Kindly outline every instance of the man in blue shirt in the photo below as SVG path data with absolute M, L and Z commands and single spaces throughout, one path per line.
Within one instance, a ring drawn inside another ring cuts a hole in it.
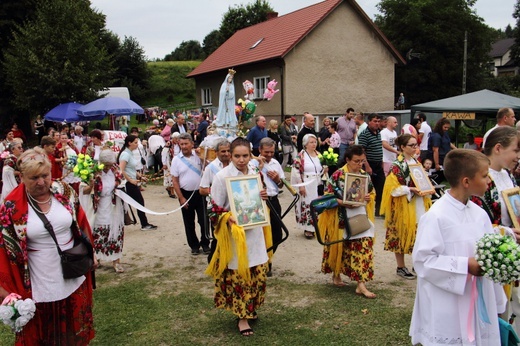
M 252 152 L 254 156 L 259 156 L 259 148 L 261 139 L 267 137 L 266 120 L 264 116 L 258 116 L 256 119 L 256 126 L 250 129 L 246 137 L 247 140 L 251 143 L 253 148 Z

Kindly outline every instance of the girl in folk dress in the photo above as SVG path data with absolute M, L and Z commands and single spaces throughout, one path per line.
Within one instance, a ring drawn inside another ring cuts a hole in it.
M 263 304 L 265 296 L 268 262 L 267 246 L 270 246 L 270 228 L 255 227 L 245 230 L 237 225 L 229 210 L 231 196 L 227 193 L 225 177 L 242 176 L 258 173 L 252 168 L 248 167 L 251 156 L 250 142 L 240 137 L 231 142 L 231 163 L 216 174 L 211 189 L 213 208 L 219 216 L 215 221 L 215 237 L 217 241 L 217 247 L 205 274 L 215 277 L 215 304 L 217 308 L 221 308 L 231 311 L 237 316 L 239 333 L 244 336 L 251 336 L 253 332 L 249 322 L 258 318 L 256 310 Z M 259 192 L 262 199 L 267 199 L 267 192 L 265 188 Z
M 304 148 L 298 155 L 294 162 L 291 172 L 291 185 L 297 184 L 308 183 L 306 186 L 300 186 L 298 192 L 300 196 L 300 200 L 295 206 L 296 220 L 299 228 L 303 229 L 305 237 L 308 239 L 314 238 L 314 228 L 310 214 L 310 205 L 311 201 L 317 198 L 319 185 L 322 185 L 321 177 L 326 171 L 322 166 L 318 157 L 318 153 L 316 149 L 317 145 L 317 139 L 315 135 L 311 134 L 306 134 L 301 141 Z
M 412 253 L 415 240 L 417 225 L 419 218 L 428 210 L 431 205 L 431 200 L 429 196 L 425 196 L 413 183 L 408 165 L 418 163 L 414 157 L 417 146 L 417 139 L 410 134 L 404 134 L 397 137 L 396 142 L 401 153 L 393 163 L 390 169 L 390 173 L 386 178 L 381 205 L 381 214 L 385 216 L 385 224 L 387 228 L 384 249 L 388 251 L 394 252 L 397 264 L 396 274 L 406 279 L 414 279 L 417 277 L 409 271 L 405 265 L 404 255 Z

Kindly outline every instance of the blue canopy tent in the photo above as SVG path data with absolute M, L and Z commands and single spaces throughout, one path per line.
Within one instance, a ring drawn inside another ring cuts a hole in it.
M 132 100 L 119 97 L 106 97 L 98 99 L 87 104 L 78 109 L 78 114 L 86 119 L 91 120 L 103 119 L 106 114 L 121 115 L 144 114 L 144 109 Z

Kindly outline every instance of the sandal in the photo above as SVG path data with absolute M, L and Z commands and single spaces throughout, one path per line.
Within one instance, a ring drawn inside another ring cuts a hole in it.
M 125 271 L 123 267 L 120 263 L 117 263 L 113 265 L 114 269 L 116 273 L 123 273 Z
M 305 231 L 304 234 L 304 235 L 307 239 L 311 239 L 314 238 L 314 233 L 309 231 Z
M 252 336 L 254 333 L 253 329 L 249 328 L 251 327 L 241 330 L 240 327 L 240 319 L 238 319 L 237 324 L 238 330 L 239 328 L 239 333 L 243 336 Z
M 343 287 L 347 285 L 346 283 L 341 280 L 341 277 L 340 279 L 339 277 L 337 282 L 333 276 L 332 280 L 332 284 L 337 287 Z

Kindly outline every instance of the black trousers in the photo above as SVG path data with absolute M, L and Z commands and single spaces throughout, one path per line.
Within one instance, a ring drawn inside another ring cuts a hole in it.
M 282 233 L 282 228 L 280 220 L 274 215 L 274 211 L 281 217 L 281 206 L 277 196 L 269 197 L 269 199 L 272 206 L 270 210 L 270 219 L 272 235 L 273 247 L 273 254 L 275 253 L 279 243 L 281 242 L 283 236 Z
M 188 244 L 191 249 L 198 249 L 202 246 L 203 247 L 209 246 L 209 240 L 204 231 L 204 217 L 205 199 L 203 199 L 198 190 L 194 191 L 188 191 L 181 188 L 181 192 L 187 200 L 193 193 L 193 197 L 189 200 L 187 208 L 182 208 L 182 215 Z M 200 242 L 196 232 L 195 219 L 195 215 L 197 215 L 197 221 L 200 227 L 201 233 Z
M 144 206 L 144 199 L 140 190 L 140 187 L 131 183 L 127 181 L 125 187 L 126 185 L 126 193 L 133 199 L 140 204 Z M 137 213 L 141 224 L 141 227 L 148 225 L 148 221 L 145 213 L 137 209 Z
M 372 161 L 367 161 L 372 169 L 372 173 L 370 176 L 376 192 L 375 209 L 375 214 L 379 216 L 380 207 L 385 180 L 385 176 L 383 168 L 382 162 Z

